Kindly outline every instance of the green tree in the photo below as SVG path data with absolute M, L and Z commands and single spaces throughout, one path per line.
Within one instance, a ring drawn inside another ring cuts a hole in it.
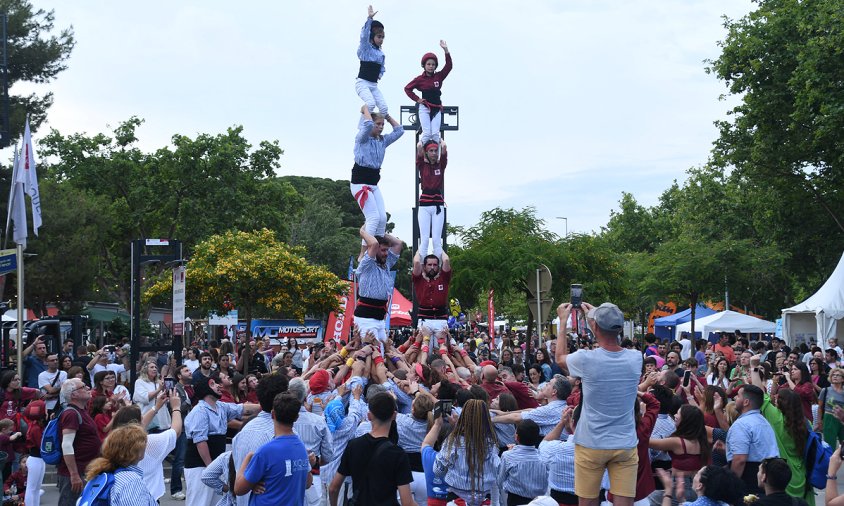
M 100 257 L 97 253 L 102 248 L 101 241 L 113 226 L 113 215 L 102 210 L 108 208 L 108 200 L 88 190 L 81 190 L 46 179 L 41 182 L 40 189 L 43 202 L 50 202 L 42 208 L 43 224 L 38 237 L 30 240 L 27 252 L 35 254 L 25 262 L 26 287 L 25 294 L 27 306 L 41 315 L 46 315 L 47 303 L 57 303 L 62 310 L 75 312 L 81 309 L 83 302 L 91 299 L 95 292 L 95 279 L 102 268 Z
M 303 257 L 304 249 L 290 246 L 279 240 L 274 232 L 265 229 L 252 232 L 228 232 L 210 237 L 197 245 L 186 267 L 186 304 L 205 313 L 211 311 L 222 312 L 225 299 L 230 299 L 245 320 L 247 330 L 251 328 L 251 320 L 255 317 L 291 317 L 303 322 L 308 314 L 321 315 L 338 309 L 338 296 L 344 292 L 345 286 L 336 276 L 323 267 L 311 265 Z M 167 298 L 172 292 L 172 276 L 165 275 L 145 292 L 144 299 L 147 303 L 157 297 Z
M 241 127 L 230 128 L 224 134 L 200 134 L 195 139 L 176 134 L 172 139 L 173 145 L 148 154 L 138 149 L 135 131 L 143 120 L 131 118 L 116 128 L 111 136 L 76 134 L 65 136 L 53 130 L 41 143 L 43 158 L 55 157 L 56 162 L 46 168 L 45 178 L 53 179 L 63 188 L 87 192 L 102 197 L 102 213 L 110 217 L 112 223 L 93 249 L 99 255 L 100 270 L 97 280 L 102 297 L 129 305 L 130 243 L 133 239 L 162 237 L 182 240 L 186 255 L 190 255 L 194 246 L 211 235 L 234 229 L 244 230 L 271 229 L 284 239 L 288 233 L 287 221 L 301 209 L 302 199 L 292 186 L 274 177 L 282 152 L 277 142 L 262 141 L 255 150 L 244 138 Z M 45 213 L 53 203 L 44 199 Z
M 839 0 L 760 0 L 756 10 L 738 20 L 726 20 L 727 36 L 723 42 L 721 55 L 709 64 L 709 70 L 727 85 L 728 93 L 741 101 L 730 111 L 728 120 L 717 122 L 720 133 L 712 152 L 715 166 L 733 171 L 749 183 L 747 189 L 764 196 L 766 203 L 758 211 L 766 211 L 769 235 L 791 253 L 790 268 L 809 284 L 817 283 L 817 272 L 830 273 L 844 247 L 844 147 L 839 139 L 844 126 L 844 57 L 844 11 Z
M 74 33 L 72 27 L 66 28 L 54 33 L 55 16 L 53 10 L 35 9 L 30 1 L 24 0 L 0 0 L 0 11 L 7 14 L 8 85 L 11 90 L 16 83 L 32 83 L 39 84 L 52 82 L 58 74 L 67 68 L 67 61 L 75 44 Z M 36 130 L 46 118 L 47 112 L 53 102 L 53 95 L 50 91 L 42 95 L 34 92 L 27 95 L 10 95 L 10 126 L 9 139 L 19 138 L 23 131 L 26 115 L 30 114 L 31 129 Z

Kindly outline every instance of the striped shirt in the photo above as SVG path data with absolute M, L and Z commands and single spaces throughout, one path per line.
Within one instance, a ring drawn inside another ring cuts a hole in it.
M 652 432 L 651 439 L 663 439 L 669 437 L 677 429 L 674 420 L 667 414 L 659 414 Z M 649 451 L 651 461 L 671 461 L 670 457 L 666 451 L 662 451 L 651 449 Z
M 228 421 L 242 417 L 243 405 L 216 401 L 216 410 L 207 404 L 205 400 L 200 400 L 187 416 L 184 422 L 186 437 L 196 443 L 207 441 L 209 435 L 222 435 L 226 434 Z
M 434 472 L 436 476 L 445 477 L 446 482 L 452 487 L 460 490 L 471 491 L 473 479 L 470 475 L 468 464 L 466 448 L 463 438 L 461 436 L 451 444 L 450 438 L 446 440 L 434 463 Z M 498 455 L 498 448 L 490 441 L 486 458 L 483 464 L 483 475 L 475 477 L 479 490 L 476 492 L 489 492 L 496 484 L 500 459 Z
M 397 410 L 398 413 L 409 414 L 411 410 L 413 398 L 402 390 L 392 379 L 381 384 L 389 389 L 396 396 Z M 419 387 L 425 390 L 427 390 L 424 386 L 420 384 Z
M 358 292 L 360 296 L 380 300 L 388 300 L 392 294 L 394 283 L 392 276 L 390 274 L 390 269 L 395 265 L 399 258 L 397 254 L 390 249 L 387 254 L 386 263 L 385 267 L 381 267 L 377 261 L 367 253 L 360 262 L 357 269 L 358 278 Z
M 398 444 L 406 453 L 420 453 L 422 442 L 426 435 L 428 430 L 427 425 L 427 420 L 418 420 L 411 415 L 399 413 L 396 417 L 396 422 L 399 439 Z
M 404 131 L 400 125 L 396 127 L 389 133 L 375 137 L 370 136 L 375 123 L 371 120 L 363 120 L 360 125 L 358 133 L 355 138 L 354 151 L 354 160 L 357 165 L 373 169 L 381 169 L 385 156 L 387 147 L 401 137 Z
M 325 465 L 321 470 L 321 474 L 325 474 L 326 481 L 330 481 L 336 473 L 340 463 L 341 458 L 349 441 L 354 437 L 355 429 L 360 425 L 361 420 L 365 419 L 368 409 L 367 404 L 362 400 L 355 400 L 352 397 L 349 402 L 349 410 L 347 415 L 333 433 L 334 458 Z
M 498 475 L 498 482 L 505 491 L 524 497 L 531 498 L 544 494 L 548 490 L 549 476 L 549 466 L 541 459 L 539 450 L 533 446 L 517 445 L 510 450 L 504 452 L 501 457 Z
M 382 50 L 370 41 L 372 18 L 367 17 L 367 19 L 361 30 L 360 41 L 359 47 L 357 53 L 359 60 L 363 61 L 380 63 L 381 69 L 379 75 L 379 81 L 385 71 L 385 56 Z
M 566 441 L 542 441 L 539 446 L 540 459 L 547 464 L 549 469 L 548 482 L 551 489 L 572 494 L 574 494 L 574 481 L 575 467 L 574 463 L 575 455 L 575 445 L 573 441 L 573 436 L 569 436 Z
M 505 447 L 512 444 L 515 444 L 515 437 L 516 425 L 514 424 L 494 423 L 494 428 L 497 436 L 499 447 Z M 494 422 L 495 414 L 490 411 L 490 415 Z M 452 408 L 453 411 L 459 408 Z
M 228 462 L 232 452 L 228 451 L 223 453 L 212 461 L 212 463 L 202 471 L 201 480 L 203 484 L 213 489 L 217 495 L 223 495 L 214 506 L 233 506 L 237 504 L 232 492 L 223 492 L 223 486 L 229 486 L 223 479 L 228 477 Z M 249 497 L 249 494 L 244 497 Z
M 109 496 L 109 504 L 112 506 L 158 506 L 157 501 L 147 489 L 143 479 L 143 474 L 141 470 L 138 466 L 131 466 L 114 473 L 114 481 Z
M 332 435 L 328 428 L 324 417 L 308 412 L 304 407 L 300 408 L 299 417 L 293 426 L 294 430 L 306 447 L 307 451 L 312 452 L 321 460 L 329 462 L 333 459 L 335 454 Z
M 232 443 L 232 451 L 235 469 L 239 470 L 248 453 L 258 451 L 256 450 L 274 438 L 274 424 L 270 413 L 262 411 L 247 423 L 242 428 L 234 437 Z M 236 498 L 237 506 L 248 506 L 251 492 L 245 494 Z
M 540 433 L 543 437 L 549 432 L 560 422 L 563 412 L 567 405 L 565 400 L 556 399 L 550 402 L 547 405 L 522 413 L 522 419 L 534 421 L 539 427 Z

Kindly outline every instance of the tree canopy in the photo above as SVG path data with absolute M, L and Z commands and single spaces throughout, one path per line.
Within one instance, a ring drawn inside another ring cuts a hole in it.
M 258 316 L 286 316 L 302 321 L 310 314 L 325 314 L 338 308 L 338 296 L 344 293 L 345 285 L 333 274 L 323 267 L 312 265 L 305 260 L 302 248 L 292 247 L 279 240 L 274 232 L 264 229 L 254 232 L 228 232 L 210 237 L 196 245 L 192 256 L 186 265 L 186 305 L 203 313 L 210 311 L 223 312 L 225 302 L 230 300 L 246 320 L 248 330 L 252 318 Z M 168 297 L 172 292 L 172 276 L 164 275 L 145 292 L 144 299 L 148 301 L 156 297 Z
M 48 110 L 53 102 L 53 94 L 49 92 L 42 94 L 33 92 L 28 95 L 11 94 L 16 83 L 23 82 L 39 84 L 52 82 L 58 74 L 67 68 L 67 61 L 75 44 L 73 28 L 69 27 L 54 33 L 55 23 L 55 15 L 53 10 L 35 9 L 30 1 L 24 0 L 0 0 L 0 12 L 7 13 L 8 53 L 8 85 L 10 89 L 10 126 L 9 139 L 19 138 L 23 132 L 26 115 L 30 115 L 31 129 L 36 130 L 46 118 Z

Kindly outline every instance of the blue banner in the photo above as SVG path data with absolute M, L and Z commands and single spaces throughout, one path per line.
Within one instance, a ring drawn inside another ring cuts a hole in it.
M 6 250 L 0 250 L 0 275 L 3 275 L 12 272 L 16 271 L 17 267 L 17 258 L 15 249 L 8 249 Z
M 321 320 L 308 319 L 302 324 L 295 320 L 287 320 L 253 319 L 251 323 L 251 333 L 253 338 L 261 338 L 268 337 L 272 339 L 280 339 L 293 337 L 299 340 L 322 340 L 323 331 Z M 246 331 L 246 323 L 240 320 L 237 326 L 238 331 Z

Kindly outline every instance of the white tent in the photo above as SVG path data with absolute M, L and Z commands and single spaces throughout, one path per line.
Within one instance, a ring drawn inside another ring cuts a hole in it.
M 695 331 L 700 332 L 704 339 L 708 338 L 710 333 L 719 332 L 732 332 L 736 330 L 740 330 L 744 333 L 774 333 L 776 328 L 775 323 L 733 311 L 729 310 L 709 315 L 695 320 Z M 676 330 L 678 334 L 682 332 L 691 332 L 691 321 L 678 325 Z
M 840 342 L 844 342 L 844 325 L 839 322 L 844 316 L 844 256 L 843 254 L 837 266 L 829 278 L 816 293 L 801 303 L 782 311 L 783 323 L 783 336 L 787 344 L 791 346 L 804 342 L 808 343 L 819 342 L 821 347 L 825 347 L 828 339 L 837 337 Z

